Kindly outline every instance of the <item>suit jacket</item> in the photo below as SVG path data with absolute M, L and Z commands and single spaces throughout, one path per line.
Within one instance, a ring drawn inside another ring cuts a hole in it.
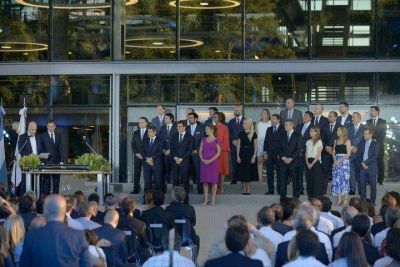
M 374 120 L 370 119 L 366 121 L 366 125 L 371 128 L 374 129 L 374 133 L 373 137 L 379 142 L 377 143 L 383 143 L 386 136 L 386 128 L 387 130 L 386 120 L 379 118 L 378 118 L 376 122 L 376 126 L 374 128 L 373 125 L 373 121 Z
M 41 148 L 43 153 L 50 153 L 49 158 L 46 162 L 47 163 L 55 164 L 59 164 L 60 162 L 67 163 L 66 154 L 64 148 L 63 142 L 60 134 L 56 133 L 54 135 L 55 141 L 54 145 L 53 143 L 48 132 L 46 131 L 40 135 L 41 144 Z
M 230 253 L 225 256 L 216 259 L 210 260 L 205 263 L 204 267 L 262 267 L 263 265 L 261 261 L 251 259 L 239 253 Z
M 125 239 L 126 236 L 124 232 L 118 229 L 113 228 L 113 226 L 109 224 L 106 223 L 101 227 L 94 230 L 99 239 L 104 239 L 108 240 L 112 244 L 113 248 L 116 253 L 118 261 L 119 260 L 121 260 L 124 264 L 127 260 L 127 253 L 128 255 Z
M 172 124 L 168 134 L 167 126 L 165 125 L 162 126 L 159 131 L 157 135 L 163 142 L 164 148 L 166 150 L 170 149 L 171 139 L 174 134 L 178 132 L 177 131 L 176 124 Z
M 275 267 L 280 267 L 287 263 L 288 261 L 288 246 L 290 241 L 286 241 L 279 244 L 277 249 L 275 261 Z M 325 246 L 324 244 L 320 242 L 318 246 L 317 251 L 316 259 L 323 263 L 323 264 L 328 265 L 329 261 L 328 256 L 326 252 Z
M 43 227 L 30 231 L 25 237 L 21 259 L 20 266 L 32 266 L 51 267 L 56 266 L 60 267 L 85 266 L 90 267 L 90 262 L 88 244 L 83 231 L 75 230 L 60 222 L 50 221 Z
M 290 137 L 290 140 L 288 140 L 286 131 L 285 131 L 281 134 L 280 138 L 279 147 L 279 151 L 278 155 L 280 159 L 283 157 L 292 158 L 292 163 L 290 164 L 296 164 L 294 165 L 302 164 L 300 156 L 301 151 L 303 147 L 302 144 L 302 139 L 301 134 L 300 134 L 295 131 L 293 131 Z
M 353 123 L 347 127 L 348 129 L 349 138 L 353 147 L 357 147 L 364 138 L 363 135 L 365 127 L 361 122 L 358 128 L 356 133 L 355 131 Z M 355 158 L 355 154 L 351 153 L 351 158 Z
M 292 119 L 294 123 L 294 127 L 295 127 L 303 122 L 303 118 L 302 113 L 300 110 L 295 109 L 293 110 Z M 280 111 L 280 121 L 283 126 L 288 117 L 288 109 L 287 109 Z
M 243 123 L 246 118 L 243 116 L 242 115 L 240 122 L 238 126 L 236 122 L 236 117 L 232 118 L 228 123 L 229 132 L 230 142 L 231 146 L 233 140 L 237 140 L 238 138 L 239 133 L 243 130 Z
M 316 122 L 316 117 L 314 117 L 313 121 L 313 125 L 317 126 L 318 127 L 322 130 L 325 126 L 329 124 L 329 122 L 327 118 L 321 115 L 319 119 L 319 121 L 317 125 Z
M 324 148 L 327 146 L 329 146 L 333 147 L 335 141 L 337 137 L 337 131 L 340 126 L 341 126 L 340 123 L 338 123 L 336 122 L 333 128 L 333 132 L 331 134 L 330 129 L 330 124 L 328 123 L 323 130 L 324 134 L 322 139 Z
M 168 229 L 172 229 L 174 226 L 174 218 L 172 214 L 161 207 L 160 206 L 156 206 L 152 208 L 142 212 L 141 220 L 147 224 L 148 226 L 152 223 L 162 223 L 166 225 Z
M 183 203 L 184 202 L 171 202 L 171 204 L 170 205 L 166 207 L 166 211 L 170 213 L 174 216 L 174 219 L 180 218 L 184 218 L 190 221 L 192 226 L 191 232 L 192 234 L 192 239 L 193 241 L 195 237 L 194 237 L 196 233 L 194 227 L 196 224 L 196 216 L 195 209 L 191 205 Z
M 268 156 L 271 157 L 275 157 L 278 155 L 279 149 L 279 144 L 281 136 L 285 133 L 284 127 L 282 125 L 278 125 L 275 133 L 273 133 L 273 126 L 267 128 L 266 135 L 264 141 L 264 152 L 267 152 Z
M 148 138 L 142 142 L 142 153 L 141 153 L 144 159 L 144 160 L 150 156 L 153 160 L 154 166 L 160 166 L 161 168 L 163 157 L 163 143 L 161 139 L 157 137 L 154 140 L 154 144 L 150 146 L 150 138 Z
M 372 138 L 368 152 L 368 159 L 364 161 L 363 158 L 365 147 L 366 141 L 364 140 L 360 143 L 358 147 L 357 158 L 358 163 L 360 164 L 364 162 L 368 167 L 369 172 L 370 171 L 377 171 L 378 169 L 378 164 L 377 160 L 379 152 L 379 145 L 377 141 L 373 139 Z
M 178 131 L 172 138 L 171 143 L 171 158 L 176 158 L 174 157 L 182 158 L 183 160 L 181 164 L 187 163 L 185 162 L 188 161 L 192 151 L 193 147 L 193 137 L 189 134 L 191 133 L 185 132 L 185 133 L 181 142 L 179 142 L 179 139 L 180 135 Z
M 350 114 L 348 114 L 345 121 L 345 124 L 341 126 L 348 127 L 352 122 L 352 115 Z M 341 116 L 337 117 L 337 118 L 336 122 L 341 125 L 342 116 Z
M 146 247 L 147 245 L 146 225 L 144 222 L 131 216 L 125 214 L 121 214 L 119 219 L 118 226 L 116 227 L 120 228 L 120 227 L 133 229 L 132 230 L 136 233 L 137 233 L 140 239 L 140 243 L 142 247 Z
M 306 129 L 304 133 L 304 135 L 301 135 L 303 129 L 304 123 L 299 124 L 295 129 L 295 131 L 299 133 L 302 137 L 303 152 L 305 151 L 305 147 L 306 143 L 310 138 L 310 130 L 313 125 L 312 123 L 312 121 Z
M 157 116 L 153 118 L 151 122 L 151 125 L 156 127 L 158 131 L 163 125 L 165 125 L 165 121 L 164 118 L 160 124 L 160 121 L 158 116 Z
M 28 132 L 26 132 L 20 136 L 18 142 L 18 150 L 20 151 L 20 155 L 23 156 L 29 155 L 33 153 L 31 144 L 29 140 Z M 40 138 L 39 134 L 36 134 L 35 136 L 37 148 L 37 152 L 39 155 L 42 151 Z
M 204 125 L 212 125 L 213 123 L 213 118 L 209 117 L 204 123 Z
M 147 128 L 145 131 L 143 138 L 143 140 L 141 140 L 141 136 L 140 134 L 141 130 L 139 129 L 135 131 L 134 132 L 132 137 L 131 146 L 133 154 L 140 153 L 141 153 L 142 149 L 142 141 L 143 141 L 148 138 L 147 132 Z
M 205 129 L 203 125 L 198 122 L 197 121 L 196 129 L 195 127 L 193 138 L 193 150 L 199 151 L 202 138 L 205 136 Z M 186 129 L 186 133 L 189 133 L 191 136 L 191 127 L 189 124 Z

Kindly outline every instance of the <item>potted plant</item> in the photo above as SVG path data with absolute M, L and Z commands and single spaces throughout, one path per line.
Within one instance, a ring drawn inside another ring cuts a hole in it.
M 111 165 L 102 155 L 94 153 L 85 153 L 77 158 L 75 161 L 75 164 L 80 165 L 88 165 L 91 171 L 111 172 Z M 82 174 L 77 176 L 80 178 L 88 178 L 92 179 L 96 178 L 96 175 L 88 175 Z
M 34 170 L 39 168 L 41 162 L 38 156 L 34 154 L 29 155 L 23 156 L 22 156 L 20 160 L 19 161 L 19 165 L 21 169 L 26 170 Z

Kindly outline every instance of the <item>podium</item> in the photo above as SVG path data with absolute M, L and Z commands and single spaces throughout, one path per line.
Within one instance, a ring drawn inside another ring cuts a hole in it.
M 66 175 L 96 175 L 97 189 L 97 193 L 99 196 L 99 205 L 102 205 L 104 200 L 104 194 L 109 191 L 110 177 L 110 173 L 106 172 L 96 171 L 87 171 L 65 170 L 51 170 L 45 169 L 43 170 L 34 170 L 22 171 L 26 178 L 26 191 L 32 191 L 31 177 L 33 177 L 35 188 L 34 192 L 35 192 L 37 197 L 39 197 L 41 192 L 40 191 L 40 175 L 51 175 L 55 174 Z

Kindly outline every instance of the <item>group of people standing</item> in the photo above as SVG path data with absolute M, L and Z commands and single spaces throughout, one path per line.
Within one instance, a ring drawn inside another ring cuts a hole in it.
M 386 121 L 379 117 L 379 106 L 370 106 L 370 118 L 364 126 L 361 122 L 361 114 L 357 112 L 349 114 L 349 106 L 345 101 L 339 104 L 340 117 L 336 111 L 330 111 L 328 117 L 323 116 L 324 107 L 320 104 L 314 106 L 314 113 L 308 110 L 304 114 L 296 108 L 293 98 L 287 98 L 286 108 L 278 114 L 271 114 L 268 109 L 261 110 L 261 120 L 255 123 L 249 118 L 244 118 L 241 105 L 234 107 L 234 117 L 229 122 L 225 122 L 225 114 L 214 107 L 209 107 L 209 117 L 203 124 L 199 122 L 199 117 L 192 107 L 186 109 L 186 119 L 174 123 L 174 115 L 166 112 L 165 106 L 161 105 L 157 106 L 157 116 L 152 119 L 150 126 L 147 118 L 143 117 L 139 118 L 139 129 L 133 133 L 132 148 L 134 155 L 134 193 L 139 193 L 141 169 L 143 165 L 144 177 L 144 191 L 149 190 L 155 183 L 155 188 L 166 191 L 166 184 L 171 181 L 174 186 L 182 184 L 186 192 L 189 192 L 189 177 L 191 176 L 199 194 L 204 194 L 204 206 L 209 203 L 208 191 L 211 186 L 211 205 L 215 205 L 217 191 L 223 195 L 225 177 L 230 175 L 232 183 L 242 182 L 244 195 L 251 194 L 251 181 L 261 181 L 265 166 L 267 177 L 267 194 L 275 194 L 275 176 L 277 193 L 284 199 L 287 194 L 287 185 L 292 181 L 293 197 L 298 198 L 304 193 L 303 182 L 304 173 L 306 178 L 306 192 L 309 197 L 317 197 L 327 194 L 328 182 L 332 178 L 332 194 L 337 197 L 339 205 L 347 205 L 348 194 L 353 195 L 357 190 L 362 197 L 366 198 L 366 188 L 369 183 L 371 190 L 370 198 L 374 203 L 376 196 L 376 179 L 381 185 L 384 175 L 383 155 L 384 151 L 383 143 L 386 133 Z

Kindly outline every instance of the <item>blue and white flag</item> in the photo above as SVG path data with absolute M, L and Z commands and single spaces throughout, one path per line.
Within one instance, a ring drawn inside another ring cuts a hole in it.
M 7 185 L 7 173 L 5 156 L 4 133 L 4 129 L 3 116 L 5 115 L 5 111 L 3 107 L 1 105 L 0 107 L 0 183 Z
M 19 137 L 26 132 L 26 124 L 27 108 L 25 107 L 19 111 L 20 118 L 18 132 L 18 137 L 17 144 L 15 150 L 15 156 L 16 160 L 14 161 L 14 165 L 12 171 L 12 180 L 11 180 L 15 187 L 18 186 L 21 181 L 22 176 L 21 169 L 19 166 L 19 162 L 20 156 L 18 146 Z

